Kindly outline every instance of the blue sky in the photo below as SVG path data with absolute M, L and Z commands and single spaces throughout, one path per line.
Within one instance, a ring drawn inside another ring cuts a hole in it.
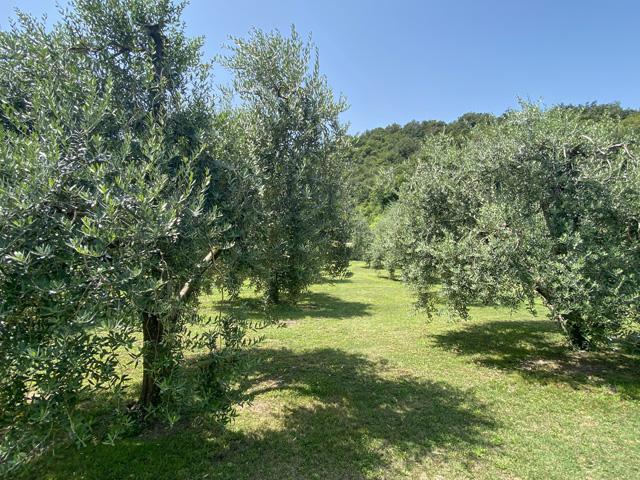
M 396 122 L 403 124 L 410 120 L 439 119 L 449 121 L 468 111 L 501 113 L 517 104 L 518 97 L 542 101 L 547 104 L 619 101 L 625 107 L 640 108 L 640 1 L 636 0 L 392 0 L 222 0 L 218 1 L 192 0 L 185 13 L 188 34 L 206 36 L 206 55 L 216 55 L 229 35 L 242 36 L 253 26 L 286 31 L 292 23 L 304 34 L 311 32 L 320 52 L 321 67 L 334 90 L 347 98 L 351 108 L 344 115 L 353 133 Z M 54 21 L 57 16 L 54 0 L 0 0 L 0 28 L 6 28 L 15 6 L 37 15 L 45 13 Z M 221 83 L 229 80 L 226 74 L 218 72 Z

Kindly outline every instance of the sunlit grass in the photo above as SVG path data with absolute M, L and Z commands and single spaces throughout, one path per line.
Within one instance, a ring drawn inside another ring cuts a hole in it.
M 225 430 L 209 425 L 186 425 L 175 431 L 126 439 L 115 446 L 99 445 L 80 450 L 69 448 L 55 451 L 23 473 L 26 479 L 212 479 L 507 478 L 629 478 L 640 478 L 640 362 L 638 356 L 570 353 L 556 325 L 523 311 L 516 312 L 474 307 L 470 321 L 457 323 L 446 318 L 427 319 L 413 310 L 411 295 L 401 282 L 386 279 L 356 263 L 353 278 L 315 286 L 298 307 L 279 307 L 277 312 L 287 327 L 266 329 L 266 339 L 253 354 L 260 361 L 252 372 L 248 393 L 250 403 L 240 408 L 238 418 Z M 263 315 L 250 294 L 234 307 L 236 313 L 253 316 Z M 204 300 L 203 309 L 218 311 L 213 298 Z

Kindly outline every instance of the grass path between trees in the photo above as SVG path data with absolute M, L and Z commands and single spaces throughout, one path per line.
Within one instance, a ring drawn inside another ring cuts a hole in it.
M 31 466 L 23 475 L 35 479 L 328 479 L 459 478 L 488 479 L 640 478 L 640 358 L 627 354 L 578 354 L 567 351 L 557 327 L 539 314 L 475 307 L 470 321 L 452 321 L 444 315 L 431 321 L 413 310 L 411 294 L 401 282 L 390 280 L 356 262 L 351 278 L 315 286 L 298 307 L 281 307 L 277 312 L 286 323 L 286 328 L 268 328 L 265 341 L 251 354 L 256 358 L 247 397 L 252 401 L 239 409 L 237 419 L 225 429 L 190 424 L 175 431 L 125 439 L 114 446 L 99 445 L 81 449 L 60 449 Z M 262 315 L 249 295 L 233 308 L 243 315 Z M 203 308 L 214 309 L 213 299 L 205 299 Z

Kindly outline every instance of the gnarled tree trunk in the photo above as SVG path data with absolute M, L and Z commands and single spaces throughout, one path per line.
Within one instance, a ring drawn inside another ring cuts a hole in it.
M 568 337 L 572 347 L 581 350 L 589 350 L 590 346 L 589 342 L 585 335 L 581 315 L 577 312 L 571 312 L 564 315 L 559 320 L 561 325 Z
M 554 307 L 553 294 L 539 285 L 536 289 L 537 293 L 541 296 L 546 306 L 551 311 L 552 317 L 556 320 L 567 336 L 572 347 L 579 350 L 589 350 L 590 344 L 585 334 L 580 313 L 574 311 L 567 314 L 559 314 Z
M 163 320 L 156 314 L 146 312 L 142 314 L 143 340 L 143 381 L 138 404 L 142 409 L 147 410 L 159 404 L 161 396 L 160 382 L 168 372 L 166 368 L 158 367 L 166 358 L 162 357 L 168 354 L 165 342 L 165 325 L 172 326 L 179 320 L 179 313 L 175 312 Z M 188 302 L 199 290 L 194 287 L 223 251 L 217 248 L 208 253 L 202 262 L 200 269 L 194 273 L 192 279 L 186 282 L 178 294 L 179 302 Z
M 270 304 L 280 304 L 280 290 L 277 281 L 271 281 L 268 286 L 266 294 L 267 298 L 267 302 Z
M 143 339 L 144 343 L 143 350 L 143 382 L 139 400 L 139 404 L 143 409 L 147 410 L 159 404 L 161 393 L 159 385 L 159 377 L 158 362 L 161 358 L 163 346 L 162 342 L 164 338 L 164 327 L 160 319 L 157 315 L 145 312 L 143 315 Z

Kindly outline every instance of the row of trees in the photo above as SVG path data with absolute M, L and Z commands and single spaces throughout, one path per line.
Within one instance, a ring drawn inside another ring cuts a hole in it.
M 498 118 L 472 113 L 449 125 L 427 121 L 365 134 L 349 152 L 344 126 L 338 121 L 345 102 L 335 98 L 320 72 L 315 49 L 297 35 L 253 31 L 247 39 L 234 39 L 220 64 L 232 71 L 235 100 L 215 97 L 210 64 L 201 59 L 202 40 L 187 38 L 180 16 L 184 5 L 167 0 L 74 0 L 53 29 L 47 30 L 42 22 L 21 14 L 12 29 L 0 33 L 0 320 L 0 466 L 12 468 L 64 432 L 81 445 L 97 438 L 94 399 L 113 407 L 102 439 L 113 441 L 139 419 L 160 418 L 174 424 L 185 409 L 208 411 L 223 420 L 231 416 L 235 381 L 243 348 L 251 342 L 250 330 L 262 326 L 226 316 L 205 319 L 197 309 L 200 294 L 213 289 L 233 297 L 247 280 L 270 302 L 295 299 L 322 274 L 341 275 L 346 271 L 350 250 L 394 275 L 399 271 L 417 293 L 419 303 L 431 311 L 437 301 L 435 284 L 443 285 L 439 293 L 464 317 L 471 302 L 516 306 L 541 296 L 574 345 L 585 348 L 608 342 L 612 337 L 638 332 L 637 303 L 639 255 L 637 125 L 632 114 L 562 106 L 546 111 L 529 105 Z M 341 166 L 351 159 L 355 197 L 367 219 L 350 217 Z M 390 152 L 373 161 L 380 167 L 403 163 L 370 189 L 368 145 Z M 127 362 L 142 364 L 142 381 L 137 401 L 129 405 Z M 366 223 L 386 209 L 371 233 Z M 186 351 L 199 353 L 199 359 L 186 359 Z M 399 141 L 386 142 L 387 132 Z
M 52 31 L 37 20 L 21 13 L 11 29 L 0 34 L 0 283 L 0 464 L 9 469 L 41 449 L 63 431 L 81 445 L 95 438 L 91 400 L 103 395 L 114 407 L 104 438 L 112 441 L 138 418 L 161 417 L 173 424 L 184 409 L 204 406 L 222 420 L 231 414 L 233 382 L 242 348 L 251 342 L 247 330 L 261 326 L 229 317 L 203 318 L 197 310 L 199 293 L 212 288 L 233 296 L 247 278 L 272 302 L 295 298 L 324 272 L 339 276 L 347 269 L 347 224 L 341 170 L 345 132 L 338 118 L 345 104 L 335 99 L 320 72 L 314 49 L 293 31 L 289 37 L 254 30 L 247 40 L 234 39 L 221 63 L 232 71 L 238 103 L 216 99 L 210 77 L 211 67 L 201 56 L 202 39 L 188 39 L 180 16 L 185 4 L 165 0 L 73 0 Z M 142 363 L 143 379 L 137 403 L 126 404 L 130 385 L 123 362 Z M 203 355 L 194 365 L 185 358 L 186 349 Z
M 509 112 L 498 121 L 474 130 L 468 141 L 460 143 L 445 135 L 428 138 L 421 150 L 413 176 L 402 187 L 398 202 L 382 216 L 374 229 L 373 240 L 364 257 L 374 267 L 387 268 L 392 274 L 398 269 L 416 292 L 419 305 L 431 312 L 442 299 L 462 317 L 467 317 L 470 304 L 499 305 L 515 308 L 525 303 L 533 309 L 536 298 L 541 298 L 574 347 L 584 349 L 606 345 L 616 338 L 635 338 L 640 332 L 638 309 L 640 297 L 640 168 L 637 129 L 618 115 L 588 115 L 589 110 L 561 106 L 545 110 L 525 103 L 520 110 Z

